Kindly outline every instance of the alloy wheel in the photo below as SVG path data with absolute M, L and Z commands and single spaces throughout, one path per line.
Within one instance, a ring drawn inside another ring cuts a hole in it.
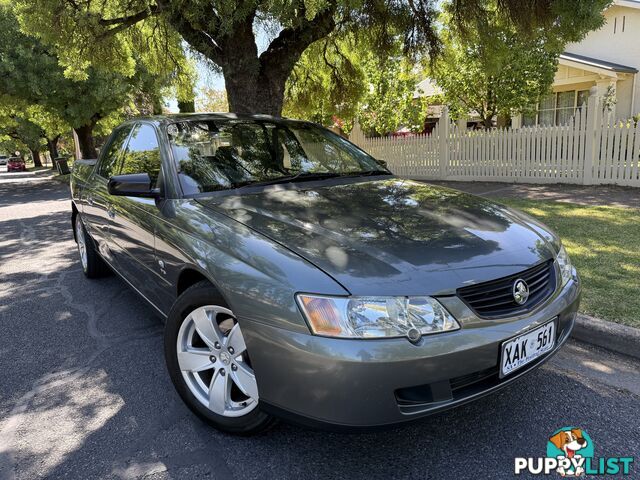
M 88 267 L 88 259 L 87 254 L 86 241 L 84 233 L 84 229 L 80 217 L 80 215 L 76 215 L 75 224 L 76 237 L 77 245 L 83 269 L 86 271 Z
M 210 305 L 197 308 L 187 315 L 180 328 L 177 339 L 177 357 L 180 370 L 189 390 L 205 407 L 217 414 L 227 417 L 240 417 L 252 411 L 258 404 L 258 393 L 256 379 L 247 353 L 244 339 L 239 324 L 230 310 L 219 306 Z

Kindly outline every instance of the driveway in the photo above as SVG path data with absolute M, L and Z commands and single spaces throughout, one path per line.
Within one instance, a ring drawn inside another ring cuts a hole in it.
M 640 398 L 640 363 L 574 342 L 538 371 L 497 394 L 399 429 L 363 434 L 334 434 L 283 424 L 263 436 L 251 438 L 228 437 L 205 426 L 190 413 L 177 396 L 166 373 L 162 353 L 161 320 L 115 276 L 91 282 L 83 277 L 78 261 L 69 220 L 70 204 L 66 187 L 49 181 L 37 181 L 0 183 L 0 427 L 0 479 L 63 478 L 199 478 L 236 479 L 257 478 L 442 479 L 513 478 L 514 457 L 543 457 L 548 437 L 559 427 L 573 425 L 587 430 L 594 441 L 596 456 L 640 456 L 640 417 L 637 412 Z

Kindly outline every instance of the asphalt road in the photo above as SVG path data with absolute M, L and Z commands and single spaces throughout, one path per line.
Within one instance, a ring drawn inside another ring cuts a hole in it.
M 92 282 L 82 276 L 69 222 L 70 205 L 67 187 L 48 181 L 0 183 L 0 479 L 65 478 L 201 478 L 242 479 L 373 478 L 458 479 L 512 478 L 515 456 L 532 457 L 544 456 L 547 439 L 557 428 L 570 425 L 586 428 L 594 442 L 596 456 L 640 456 L 640 363 L 572 342 L 543 368 L 495 395 L 403 428 L 368 434 L 334 434 L 283 424 L 259 438 L 239 438 L 222 435 L 199 422 L 179 400 L 165 371 L 161 342 L 162 321 L 115 276 Z M 640 465 L 635 465 L 633 478 L 640 478 Z

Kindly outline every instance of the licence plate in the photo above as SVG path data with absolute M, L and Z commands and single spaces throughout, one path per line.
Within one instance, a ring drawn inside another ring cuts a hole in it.
M 555 346 L 555 319 L 545 324 L 517 337 L 510 339 L 502 344 L 501 356 L 500 379 L 548 352 Z

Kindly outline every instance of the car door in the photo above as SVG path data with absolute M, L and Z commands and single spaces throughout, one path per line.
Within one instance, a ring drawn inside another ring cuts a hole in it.
M 113 132 L 102 151 L 92 177 L 83 193 L 82 204 L 82 213 L 87 230 L 96 243 L 98 250 L 111 264 L 114 260 L 110 249 L 110 220 L 109 216 L 112 196 L 108 194 L 107 187 L 108 179 L 112 176 L 114 171 L 118 166 L 122 157 L 124 147 L 131 131 L 133 125 L 124 125 Z
M 121 196 L 110 196 L 111 208 L 110 213 L 111 249 L 114 255 L 118 271 L 141 293 L 154 304 L 158 305 L 158 275 L 159 269 L 155 268 L 154 243 L 154 230 L 160 214 L 159 205 L 161 199 Z M 148 173 L 152 181 L 152 188 L 159 188 L 162 195 L 163 188 L 160 146 L 156 130 L 153 125 L 145 123 L 136 123 L 130 135 L 129 140 L 121 159 L 117 174 Z

